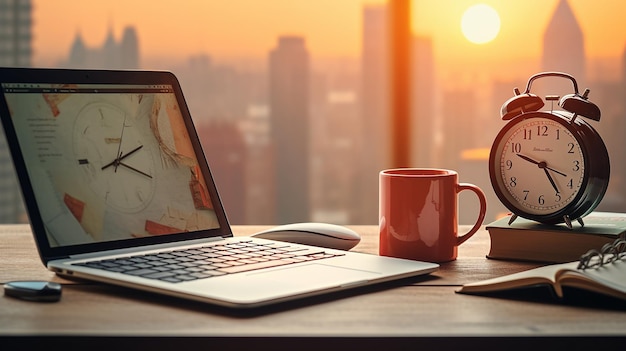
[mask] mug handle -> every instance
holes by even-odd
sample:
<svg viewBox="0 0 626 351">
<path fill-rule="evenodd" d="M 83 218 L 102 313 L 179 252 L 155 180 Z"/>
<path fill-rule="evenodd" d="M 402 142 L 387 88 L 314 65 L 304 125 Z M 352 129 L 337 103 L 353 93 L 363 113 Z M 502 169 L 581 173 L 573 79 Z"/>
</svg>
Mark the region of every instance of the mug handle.
<svg viewBox="0 0 626 351">
<path fill-rule="evenodd" d="M 476 233 L 481 226 L 484 220 L 486 213 L 486 198 L 484 192 L 480 188 L 475 185 L 467 183 L 459 183 L 457 187 L 457 195 L 464 190 L 469 190 L 475 193 L 479 199 L 480 205 L 480 210 L 478 218 L 476 222 L 472 228 L 466 233 L 462 235 L 457 237 L 457 246 L 461 244 L 471 237 L 472 235 Z"/>
</svg>

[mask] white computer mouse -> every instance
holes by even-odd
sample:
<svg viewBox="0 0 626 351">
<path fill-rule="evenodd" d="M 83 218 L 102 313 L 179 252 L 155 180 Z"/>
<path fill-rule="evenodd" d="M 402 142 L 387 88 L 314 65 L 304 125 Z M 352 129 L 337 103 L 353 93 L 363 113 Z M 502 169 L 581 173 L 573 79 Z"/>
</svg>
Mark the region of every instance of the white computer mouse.
<svg viewBox="0 0 626 351">
<path fill-rule="evenodd" d="M 311 222 L 305 223 L 297 223 L 281 225 L 262 231 L 252 235 L 254 237 L 286 242 L 343 250 L 349 250 L 358 244 L 361 239 L 360 235 L 354 231 L 346 227 L 339 225 L 325 223 Z"/>
</svg>

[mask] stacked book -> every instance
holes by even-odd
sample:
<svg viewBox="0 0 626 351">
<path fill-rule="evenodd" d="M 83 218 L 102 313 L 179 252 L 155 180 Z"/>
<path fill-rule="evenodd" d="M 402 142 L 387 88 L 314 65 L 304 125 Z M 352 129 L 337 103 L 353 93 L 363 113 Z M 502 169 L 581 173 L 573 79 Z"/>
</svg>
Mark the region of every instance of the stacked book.
<svg viewBox="0 0 626 351">
<path fill-rule="evenodd" d="M 606 244 L 612 243 L 619 238 L 624 238 L 626 231 L 626 213 L 600 212 L 594 212 L 583 218 L 584 226 L 575 221 L 571 223 L 574 228 L 570 229 L 564 224 L 558 225 L 546 225 L 519 217 L 509 225 L 510 215 L 491 223 L 486 226 L 491 239 L 491 246 L 487 257 L 494 259 L 520 260 L 553 263 L 559 263 L 575 261 L 582 255 L 592 248 L 599 248 Z"/>
</svg>

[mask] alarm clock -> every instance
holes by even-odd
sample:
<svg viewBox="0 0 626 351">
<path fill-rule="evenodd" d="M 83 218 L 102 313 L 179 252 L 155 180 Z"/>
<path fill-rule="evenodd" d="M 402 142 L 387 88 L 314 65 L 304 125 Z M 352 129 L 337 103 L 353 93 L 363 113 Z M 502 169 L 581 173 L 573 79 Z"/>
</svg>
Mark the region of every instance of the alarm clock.
<svg viewBox="0 0 626 351">
<path fill-rule="evenodd" d="M 512 213 L 509 225 L 519 216 L 546 224 L 557 224 L 564 223 L 570 230 L 574 219 L 584 226 L 583 217 L 593 211 L 601 201 L 608 186 L 610 171 L 609 156 L 605 145 L 599 133 L 581 117 L 595 121 L 600 121 L 600 109 L 588 100 L 589 88 L 580 95 L 576 80 L 571 75 L 560 72 L 544 72 L 533 75 L 528 81 L 526 90 L 522 93 L 515 87 L 515 96 L 504 103 L 501 109 L 501 119 L 509 122 L 498 133 L 490 150 L 489 165 L 490 180 L 497 197 Z M 542 109 L 545 104 L 542 98 L 530 92 L 533 81 L 547 77 L 570 79 L 574 92 L 563 96 L 549 95 L 544 98 L 553 105 L 556 100 L 560 109 Z"/>
</svg>

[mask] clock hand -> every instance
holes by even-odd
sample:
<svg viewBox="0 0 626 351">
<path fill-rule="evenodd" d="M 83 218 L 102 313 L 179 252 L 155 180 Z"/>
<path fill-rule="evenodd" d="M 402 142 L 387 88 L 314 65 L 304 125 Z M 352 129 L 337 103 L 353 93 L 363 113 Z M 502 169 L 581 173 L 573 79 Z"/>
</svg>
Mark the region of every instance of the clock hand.
<svg viewBox="0 0 626 351">
<path fill-rule="evenodd" d="M 122 156 L 119 157 L 118 161 L 120 161 L 125 158 L 129 156 L 137 151 L 143 147 L 143 145 L 139 145 L 139 146 L 132 150 L 126 154 Z"/>
<path fill-rule="evenodd" d="M 102 167 L 101 170 L 103 170 L 113 165 L 117 162 L 118 162 L 118 158 L 115 159 L 111 162 Z"/>
<path fill-rule="evenodd" d="M 559 191 L 552 177 L 548 171 L 547 168 L 544 167 L 543 169 L 546 175 L 552 186 L 557 193 L 559 193 Z"/>
<path fill-rule="evenodd" d="M 113 165 L 117 168 L 117 166 L 122 162 L 120 161 L 134 153 L 143 147 L 143 145 L 140 145 L 126 154 L 122 156 L 120 151 L 120 155 L 114 160 L 101 168 L 103 170 Z"/>
<path fill-rule="evenodd" d="M 124 132 L 125 126 L 126 116 L 128 115 L 124 114 L 124 121 L 123 119 L 121 134 L 119 140 L 118 149 L 116 155 L 117 157 L 113 164 L 115 165 L 115 172 L 117 169 L 118 164 L 119 163 L 115 162 L 120 160 L 122 156 L 122 152 L 121 149 Z M 102 111 L 100 110 L 101 115 L 102 115 Z"/>
<path fill-rule="evenodd" d="M 152 178 L 152 176 L 144 172 L 137 169 L 122 162 L 118 162 L 119 165 L 122 166 L 123 166 L 129 169 L 139 173 L 150 178 Z"/>
<path fill-rule="evenodd" d="M 516 155 L 525 160 L 534 164 L 538 165 L 539 168 L 542 168 L 547 169 L 554 172 L 558 174 L 566 177 L 567 175 L 550 167 L 548 167 L 546 162 L 544 161 L 539 162 L 527 156 L 520 154 L 516 154 Z"/>
<path fill-rule="evenodd" d="M 518 153 L 519 154 L 515 154 L 519 157 L 525 160 L 534 164 L 535 164 L 539 165 L 539 161 L 536 161 L 527 156 L 523 155 Z"/>
<path fill-rule="evenodd" d="M 545 169 L 547 169 L 556 173 L 563 176 L 567 177 L 567 175 L 563 173 L 552 168 L 546 166 Z"/>
<path fill-rule="evenodd" d="M 548 171 L 549 167 L 547 167 L 547 165 L 545 161 L 543 161 L 539 162 L 527 156 L 520 154 L 516 154 L 516 155 L 525 160 L 534 164 L 537 164 L 539 168 L 543 169 L 551 184 L 557 193 L 559 192 L 557 187 L 553 179 Z M 562 174 L 561 172 L 555 171 L 556 172 L 560 174 Z"/>
</svg>

